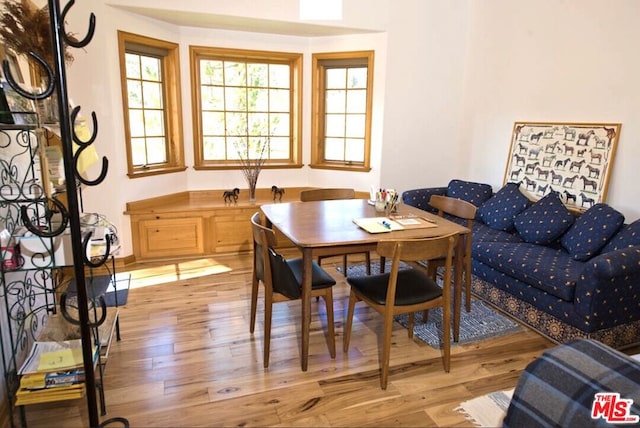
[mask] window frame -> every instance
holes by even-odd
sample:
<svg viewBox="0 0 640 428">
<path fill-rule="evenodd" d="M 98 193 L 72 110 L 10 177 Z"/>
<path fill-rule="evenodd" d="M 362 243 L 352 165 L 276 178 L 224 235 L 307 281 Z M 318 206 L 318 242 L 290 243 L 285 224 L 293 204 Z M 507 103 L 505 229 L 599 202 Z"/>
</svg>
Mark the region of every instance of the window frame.
<svg viewBox="0 0 640 428">
<path fill-rule="evenodd" d="M 191 93 L 193 118 L 194 170 L 218 170 L 243 169 L 240 161 L 235 159 L 219 160 L 204 160 L 202 122 L 200 64 L 200 59 L 228 60 L 242 62 L 263 62 L 279 64 L 287 63 L 290 67 L 290 145 L 289 160 L 266 160 L 262 168 L 302 168 L 302 63 L 303 55 L 299 53 L 255 50 L 249 50 L 190 45 L 189 49 L 190 55 Z"/>
<path fill-rule="evenodd" d="M 367 172 L 371 170 L 371 132 L 373 97 L 374 50 L 364 51 L 318 53 L 312 54 L 312 101 L 311 138 L 311 168 Z M 354 163 L 342 161 L 328 160 L 324 157 L 325 147 L 325 135 L 324 131 L 325 119 L 325 101 L 324 92 L 326 88 L 326 69 L 351 61 L 359 61 L 366 62 L 367 70 L 367 85 L 364 151 L 364 158 L 363 162 Z"/>
<path fill-rule="evenodd" d="M 118 41 L 122 95 L 123 117 L 127 158 L 127 175 L 132 178 L 179 172 L 186 170 L 184 154 L 181 94 L 180 67 L 179 45 L 175 43 L 118 30 Z M 149 48 L 148 56 L 157 56 L 149 52 L 164 51 L 162 55 L 157 57 L 161 59 L 165 132 L 166 140 L 165 144 L 167 162 L 150 165 L 137 166 L 133 164 L 133 158 L 131 140 L 131 130 L 129 118 L 129 111 L 126 69 L 126 61 L 127 45 L 138 45 L 143 52 L 136 52 L 137 54 L 144 53 L 144 47 Z"/>
</svg>

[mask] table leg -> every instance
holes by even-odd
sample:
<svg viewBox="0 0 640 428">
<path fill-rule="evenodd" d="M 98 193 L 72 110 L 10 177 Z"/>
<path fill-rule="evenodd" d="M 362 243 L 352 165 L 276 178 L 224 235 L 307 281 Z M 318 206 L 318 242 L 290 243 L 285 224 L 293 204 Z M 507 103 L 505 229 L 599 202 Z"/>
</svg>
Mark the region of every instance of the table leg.
<svg viewBox="0 0 640 428">
<path fill-rule="evenodd" d="M 309 347 L 309 333 L 311 317 L 311 305 L 312 265 L 313 257 L 311 249 L 305 249 L 302 250 L 303 260 L 302 285 L 302 300 L 301 305 L 302 331 L 301 354 L 301 365 L 302 371 L 307 371 Z"/>
<path fill-rule="evenodd" d="M 459 338 L 460 323 L 462 292 L 462 275 L 464 268 L 464 258 L 465 246 L 464 244 L 465 240 L 460 237 L 458 240 L 455 251 L 454 284 L 454 309 L 453 336 L 454 342 L 458 342 Z"/>
</svg>

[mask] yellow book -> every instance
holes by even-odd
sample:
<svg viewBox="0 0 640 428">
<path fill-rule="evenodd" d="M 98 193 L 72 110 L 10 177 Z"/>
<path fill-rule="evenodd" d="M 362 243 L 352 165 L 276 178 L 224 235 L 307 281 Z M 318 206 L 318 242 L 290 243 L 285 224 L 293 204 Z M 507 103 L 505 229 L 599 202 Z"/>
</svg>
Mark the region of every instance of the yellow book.
<svg viewBox="0 0 640 428">
<path fill-rule="evenodd" d="M 51 371 L 70 368 L 78 367 L 83 365 L 82 348 L 71 348 L 69 349 L 64 349 L 50 352 L 46 352 L 41 355 L 38 367 L 38 371 Z"/>
<path fill-rule="evenodd" d="M 23 405 L 75 399 L 81 398 L 84 396 L 85 386 L 84 384 L 79 384 L 62 387 L 39 390 L 28 390 L 20 388 L 16 394 L 16 406 Z"/>
</svg>

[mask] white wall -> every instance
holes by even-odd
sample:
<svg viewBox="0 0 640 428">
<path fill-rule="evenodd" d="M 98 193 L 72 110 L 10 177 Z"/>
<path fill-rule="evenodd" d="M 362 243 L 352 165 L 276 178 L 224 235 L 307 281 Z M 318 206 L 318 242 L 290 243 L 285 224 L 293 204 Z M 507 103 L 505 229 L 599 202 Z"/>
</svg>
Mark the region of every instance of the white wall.
<svg viewBox="0 0 640 428">
<path fill-rule="evenodd" d="M 384 142 L 382 154 L 382 185 L 403 191 L 411 188 L 446 185 L 451 177 L 463 177 L 466 172 L 468 142 L 463 140 L 464 130 L 460 127 L 464 89 L 464 80 L 468 25 L 468 1 L 442 1 L 406 0 L 396 4 L 403 6 L 392 8 L 388 32 L 387 77 L 384 118 Z"/>
<path fill-rule="evenodd" d="M 103 186 L 85 191 L 85 210 L 102 212 L 115 222 L 125 243 L 124 255 L 128 255 L 129 218 L 122 215 L 126 202 L 189 189 L 232 187 L 243 181 L 239 173 L 188 170 L 184 173 L 131 180 L 127 178 L 116 38 L 117 29 L 180 42 L 183 61 L 182 72 L 186 165 L 193 165 L 188 63 L 189 43 L 244 48 L 295 51 L 304 53 L 304 162 L 309 161 L 310 95 L 310 57 L 312 52 L 346 50 L 375 49 L 373 170 L 367 174 L 303 169 L 262 172 L 259 187 L 305 185 L 329 186 L 350 183 L 359 190 L 367 190 L 370 184 L 403 189 L 444 185 L 453 177 L 488 182 L 498 189 L 502 184 L 514 121 L 622 122 L 622 128 L 607 200 L 631 220 L 640 217 L 640 189 L 635 183 L 634 164 L 640 153 L 636 140 L 640 135 L 640 84 L 636 83 L 640 67 L 637 43 L 640 38 L 640 2 L 625 0 L 605 3 L 599 0 L 460 0 L 453 2 L 446 0 L 376 0 L 372 4 L 358 0 L 344 0 L 345 19 L 337 25 L 386 31 L 362 35 L 311 38 L 179 27 L 106 5 L 176 8 L 192 11 L 296 21 L 297 0 L 278 0 L 225 2 L 125 0 L 78 1 L 68 18 L 70 30 L 83 36 L 91 10 L 97 14 L 98 30 L 92 43 L 83 51 L 76 51 L 76 62 L 69 68 L 70 96 L 87 113 L 96 109 L 101 129 L 96 147 L 110 162 L 110 173 Z"/>
<path fill-rule="evenodd" d="M 640 156 L 640 145 L 636 142 L 640 136 L 640 57 L 637 46 L 640 35 L 640 2 L 629 0 L 606 2 L 595 0 L 540 0 L 536 1 L 491 0 L 472 2 L 470 33 L 472 48 L 465 68 L 469 70 L 463 127 L 470 151 L 469 176 L 499 187 L 503 179 L 514 121 L 595 122 L 621 122 L 622 126 L 606 201 L 632 221 L 640 217 L 640 188 L 638 184 L 637 160 Z"/>
</svg>

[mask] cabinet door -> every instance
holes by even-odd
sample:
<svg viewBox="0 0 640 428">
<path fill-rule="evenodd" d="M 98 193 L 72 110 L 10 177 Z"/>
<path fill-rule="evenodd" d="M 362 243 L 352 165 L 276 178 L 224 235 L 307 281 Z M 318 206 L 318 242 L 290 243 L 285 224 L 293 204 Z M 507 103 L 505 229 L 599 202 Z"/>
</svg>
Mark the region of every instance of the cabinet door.
<svg viewBox="0 0 640 428">
<path fill-rule="evenodd" d="M 203 222 L 202 218 L 158 218 L 151 220 L 142 220 L 139 224 L 140 250 L 142 258 L 167 257 L 204 254 L 204 245 Z"/>
<path fill-rule="evenodd" d="M 214 252 L 218 253 L 223 252 L 231 252 L 248 251 L 252 249 L 253 243 L 252 233 L 250 225 L 250 217 L 256 211 L 255 207 L 243 209 L 241 208 L 216 211 L 213 217 L 211 217 L 211 225 L 215 239 L 215 247 Z"/>
</svg>

